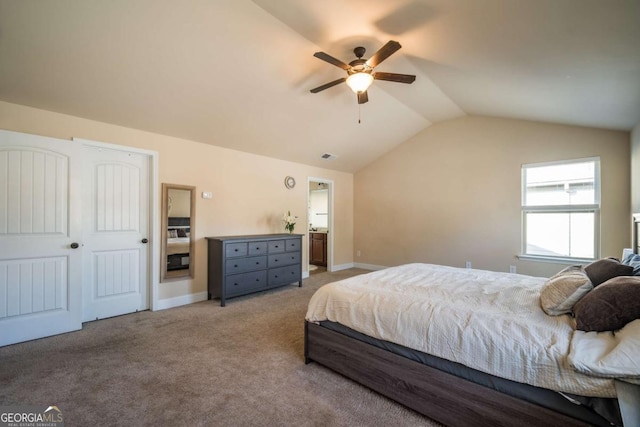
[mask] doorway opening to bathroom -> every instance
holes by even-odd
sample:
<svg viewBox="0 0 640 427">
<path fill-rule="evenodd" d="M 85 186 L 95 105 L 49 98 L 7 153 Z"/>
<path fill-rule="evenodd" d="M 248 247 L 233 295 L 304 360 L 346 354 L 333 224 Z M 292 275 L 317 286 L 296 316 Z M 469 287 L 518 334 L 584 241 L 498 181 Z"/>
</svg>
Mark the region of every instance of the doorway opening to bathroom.
<svg viewBox="0 0 640 427">
<path fill-rule="evenodd" d="M 309 177 L 308 182 L 308 218 L 307 223 L 308 241 L 309 245 L 308 250 L 308 270 L 310 275 L 326 271 L 332 271 L 333 261 L 332 253 L 333 245 L 333 181 L 320 178 Z"/>
</svg>

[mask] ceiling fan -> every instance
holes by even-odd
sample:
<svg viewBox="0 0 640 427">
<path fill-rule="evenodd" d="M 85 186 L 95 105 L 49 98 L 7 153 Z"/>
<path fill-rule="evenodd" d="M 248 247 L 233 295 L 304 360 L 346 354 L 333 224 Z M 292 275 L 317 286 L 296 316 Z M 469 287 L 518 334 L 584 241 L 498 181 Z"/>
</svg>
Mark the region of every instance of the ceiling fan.
<svg viewBox="0 0 640 427">
<path fill-rule="evenodd" d="M 380 72 L 374 72 L 374 68 L 402 47 L 397 41 L 390 40 L 368 60 L 362 59 L 366 50 L 364 47 L 355 47 L 354 52 L 357 58 L 347 64 L 323 52 L 316 52 L 314 56 L 347 71 L 347 76 L 325 84 L 310 90 L 311 93 L 317 93 L 324 90 L 344 82 L 357 94 L 358 104 L 365 104 L 368 100 L 367 89 L 374 80 L 383 80 L 410 84 L 415 81 L 416 76 L 414 75 Z"/>
</svg>

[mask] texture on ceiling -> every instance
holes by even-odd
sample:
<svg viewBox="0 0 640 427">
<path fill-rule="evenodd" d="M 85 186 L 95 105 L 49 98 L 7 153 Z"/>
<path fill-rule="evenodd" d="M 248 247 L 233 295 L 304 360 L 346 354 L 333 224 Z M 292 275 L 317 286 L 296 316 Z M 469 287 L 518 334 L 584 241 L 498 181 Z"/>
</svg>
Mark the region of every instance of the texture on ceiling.
<svg viewBox="0 0 640 427">
<path fill-rule="evenodd" d="M 435 122 L 472 114 L 497 116 L 625 130 L 640 122 L 640 1 L 562 0 L 404 0 L 325 0 L 318 2 L 303 0 L 121 0 L 99 1 L 73 0 L 0 0 L 0 100 L 302 163 L 352 173 Z M 404 46 L 378 68 L 383 71 L 418 75 L 412 86 L 376 80 L 369 91 L 370 102 L 361 106 L 362 124 L 358 124 L 356 96 L 343 84 L 314 95 L 308 89 L 343 76 L 343 71 L 311 56 L 321 50 L 346 62 L 353 60 L 353 47 L 361 45 L 367 49 L 366 59 L 391 38 Z M 324 151 L 339 155 L 334 161 L 320 160 Z"/>
</svg>

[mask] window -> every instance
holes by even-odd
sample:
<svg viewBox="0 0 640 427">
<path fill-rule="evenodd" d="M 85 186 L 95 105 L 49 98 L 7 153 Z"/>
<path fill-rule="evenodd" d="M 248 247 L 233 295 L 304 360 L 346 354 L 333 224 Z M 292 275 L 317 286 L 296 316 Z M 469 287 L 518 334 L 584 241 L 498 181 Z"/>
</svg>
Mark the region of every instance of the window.
<svg viewBox="0 0 640 427">
<path fill-rule="evenodd" d="M 600 158 L 591 158 L 578 160 L 538 164 L 522 165 L 522 191 L 523 257 L 559 260 L 592 260 L 599 257 L 600 170 Z"/>
</svg>

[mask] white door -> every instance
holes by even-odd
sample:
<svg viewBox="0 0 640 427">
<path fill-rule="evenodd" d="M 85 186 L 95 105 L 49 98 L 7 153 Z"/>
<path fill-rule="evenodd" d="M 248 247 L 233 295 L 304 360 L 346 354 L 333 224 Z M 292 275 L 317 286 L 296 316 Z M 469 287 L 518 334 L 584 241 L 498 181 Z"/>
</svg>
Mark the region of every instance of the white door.
<svg viewBox="0 0 640 427">
<path fill-rule="evenodd" d="M 83 322 L 149 309 L 148 295 L 149 223 L 149 156 L 134 152 L 130 152 L 90 145 L 85 145 L 83 149 L 84 155 L 83 206 L 83 255 L 84 259 L 83 286 Z"/>
<path fill-rule="evenodd" d="M 73 249 L 81 244 L 81 207 L 77 195 L 81 192 L 82 156 L 81 145 L 75 142 L 0 130 L 0 346 L 81 329 L 81 286 L 82 254 L 81 249 Z"/>
</svg>

